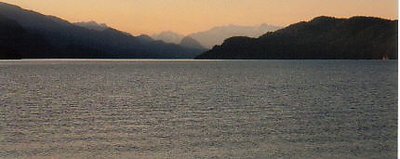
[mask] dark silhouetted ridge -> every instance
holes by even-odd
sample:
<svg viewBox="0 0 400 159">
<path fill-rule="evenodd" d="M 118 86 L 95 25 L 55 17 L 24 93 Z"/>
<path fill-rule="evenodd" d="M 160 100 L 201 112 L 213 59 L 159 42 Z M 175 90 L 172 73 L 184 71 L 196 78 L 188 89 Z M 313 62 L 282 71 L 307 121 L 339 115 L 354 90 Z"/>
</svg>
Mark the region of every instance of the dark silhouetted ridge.
<svg viewBox="0 0 400 159">
<path fill-rule="evenodd" d="M 0 16 L 2 16 L 3 34 L 2 39 L 10 39 L 9 41 L 1 44 L 0 53 L 1 58 L 85 58 L 192 58 L 204 51 L 199 49 L 187 48 L 174 44 L 170 44 L 159 41 L 155 41 L 147 36 L 134 36 L 109 27 L 104 27 L 101 29 L 93 29 L 93 26 L 86 26 L 84 27 L 76 25 L 56 17 L 44 15 L 33 11 L 26 10 L 16 6 L 0 2 Z M 26 45 L 26 48 L 19 48 L 22 44 Z M 14 35 L 17 37 L 13 38 L 9 35 Z"/>
<path fill-rule="evenodd" d="M 200 59 L 381 59 L 388 56 L 391 59 L 397 59 L 397 20 L 389 20 L 372 17 L 363 17 L 361 16 L 344 19 L 322 16 L 314 19 L 308 22 L 300 22 L 289 26 L 283 29 L 273 32 L 269 32 L 258 38 L 238 37 L 233 37 L 226 40 L 221 46 L 217 46 L 197 57 Z"/>
</svg>

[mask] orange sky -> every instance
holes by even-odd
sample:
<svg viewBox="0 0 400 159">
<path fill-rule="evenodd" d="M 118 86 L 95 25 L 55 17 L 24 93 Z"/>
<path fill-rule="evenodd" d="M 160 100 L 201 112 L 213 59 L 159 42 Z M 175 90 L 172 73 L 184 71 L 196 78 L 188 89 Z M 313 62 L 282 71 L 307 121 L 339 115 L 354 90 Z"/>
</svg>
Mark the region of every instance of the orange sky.
<svg viewBox="0 0 400 159">
<path fill-rule="evenodd" d="M 88 21 L 92 20 L 106 24 L 117 29 L 135 34 L 151 34 L 169 30 L 184 34 L 206 30 L 212 27 L 217 26 L 230 24 L 245 25 L 257 25 L 263 23 L 285 26 L 303 20 L 308 20 L 314 17 L 322 15 L 341 17 L 348 17 L 358 15 L 382 17 L 392 19 L 397 19 L 397 8 L 398 4 L 397 0 L 0 0 L 4 2 L 18 5 L 24 8 L 34 10 L 42 13 L 56 16 L 73 22 L 80 21 Z"/>
</svg>

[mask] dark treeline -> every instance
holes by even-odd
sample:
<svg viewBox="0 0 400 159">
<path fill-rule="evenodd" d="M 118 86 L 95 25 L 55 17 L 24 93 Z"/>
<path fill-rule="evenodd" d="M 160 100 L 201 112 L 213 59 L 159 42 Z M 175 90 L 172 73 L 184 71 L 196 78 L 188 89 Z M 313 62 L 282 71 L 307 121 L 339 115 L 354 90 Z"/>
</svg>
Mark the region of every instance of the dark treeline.
<svg viewBox="0 0 400 159">
<path fill-rule="evenodd" d="M 291 25 L 275 32 L 270 32 L 258 38 L 238 37 L 233 37 L 228 39 L 220 46 L 216 46 L 211 50 L 197 57 L 200 59 L 380 59 L 384 58 L 397 59 L 397 42 L 398 38 L 397 29 L 397 20 L 388 20 L 371 17 L 354 17 L 347 19 L 341 19 L 330 17 L 318 17 L 308 22 L 302 22 Z"/>
</svg>

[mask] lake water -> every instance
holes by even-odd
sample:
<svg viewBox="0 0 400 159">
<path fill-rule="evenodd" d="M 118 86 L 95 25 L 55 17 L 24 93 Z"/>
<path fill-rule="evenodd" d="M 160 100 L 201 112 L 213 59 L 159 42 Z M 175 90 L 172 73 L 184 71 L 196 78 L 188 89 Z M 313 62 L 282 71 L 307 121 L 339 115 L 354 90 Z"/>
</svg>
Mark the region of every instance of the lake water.
<svg viewBox="0 0 400 159">
<path fill-rule="evenodd" d="M 397 158 L 397 61 L 312 61 L 169 61 L 77 60 L 33 60 L 29 61 L 0 61 L 0 158 L 179 158 L 325 158 L 353 158 L 366 159 Z"/>
</svg>

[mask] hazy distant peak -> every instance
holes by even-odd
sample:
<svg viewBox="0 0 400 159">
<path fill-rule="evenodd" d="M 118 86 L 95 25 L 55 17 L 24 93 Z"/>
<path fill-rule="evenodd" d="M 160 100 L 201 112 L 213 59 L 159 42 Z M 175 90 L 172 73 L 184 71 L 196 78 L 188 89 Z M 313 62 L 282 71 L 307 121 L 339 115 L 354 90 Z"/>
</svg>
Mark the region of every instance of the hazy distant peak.
<svg viewBox="0 0 400 159">
<path fill-rule="evenodd" d="M 278 26 L 265 23 L 263 23 L 258 26 L 263 27 L 274 27 L 281 28 L 281 26 Z"/>
<path fill-rule="evenodd" d="M 109 28 L 105 23 L 98 23 L 94 21 L 90 21 L 86 22 L 78 22 L 74 23 L 75 25 L 89 29 L 93 30 L 102 31 L 103 31 Z"/>
<path fill-rule="evenodd" d="M 180 34 L 172 31 L 163 31 L 158 34 L 160 35 L 161 33 L 161 35 L 165 34 L 166 35 L 171 35 L 182 36 L 184 36 Z"/>
<path fill-rule="evenodd" d="M 158 34 L 163 34 L 176 35 L 181 35 L 172 31 L 163 31 Z"/>
<path fill-rule="evenodd" d="M 197 41 L 191 37 L 189 36 L 185 36 L 187 37 L 184 37 L 180 43 L 181 46 L 188 48 L 202 49 L 205 50 L 205 48 Z"/>
<path fill-rule="evenodd" d="M 191 37 L 196 40 L 203 46 L 208 48 L 212 48 L 213 46 L 222 44 L 225 39 L 235 36 L 239 36 L 258 37 L 266 33 L 271 31 L 275 31 L 281 28 L 282 27 L 270 25 L 264 23 L 256 26 L 244 26 L 231 24 L 223 26 L 220 26 L 214 27 L 206 31 L 190 34 Z"/>
<path fill-rule="evenodd" d="M 164 31 L 162 32 L 161 33 L 152 35 L 151 37 L 156 40 L 159 40 L 169 43 L 179 44 L 184 37 L 185 36 L 171 31 Z"/>
</svg>

